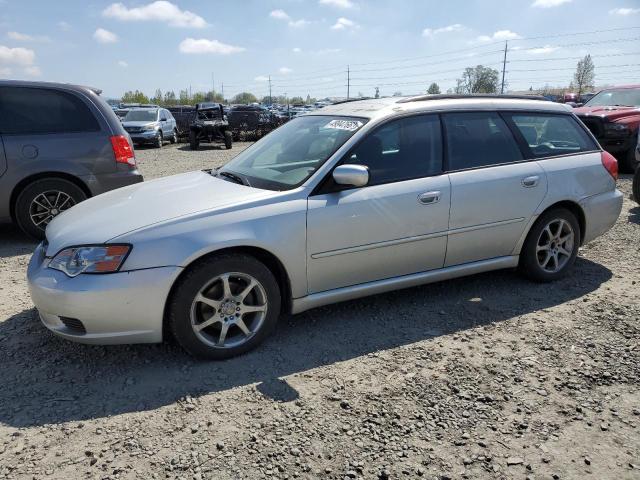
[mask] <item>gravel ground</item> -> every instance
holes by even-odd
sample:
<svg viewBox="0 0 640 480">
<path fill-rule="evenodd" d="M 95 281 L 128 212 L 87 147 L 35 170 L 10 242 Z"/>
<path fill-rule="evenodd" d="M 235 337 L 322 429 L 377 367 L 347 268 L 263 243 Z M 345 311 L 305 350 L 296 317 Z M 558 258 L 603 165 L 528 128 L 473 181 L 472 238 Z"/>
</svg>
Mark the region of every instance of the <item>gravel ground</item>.
<svg viewBox="0 0 640 480">
<path fill-rule="evenodd" d="M 486 478 L 505 479 L 640 479 L 640 261 L 640 208 L 626 197 L 622 214 L 612 231 L 582 249 L 571 276 L 551 286 L 530 283 L 511 271 L 489 273 L 321 308 L 281 322 L 274 336 L 255 351 L 235 359 L 211 363 L 194 361 L 173 344 L 104 347 L 79 345 L 56 338 L 40 325 L 23 279 L 33 245 L 9 225 L 0 228 L 0 478 L 123 479 L 313 479 L 317 478 L 430 479 Z M 182 145 L 137 151 L 141 169 L 147 178 L 222 164 L 247 144 L 236 144 L 230 152 L 214 148 L 192 153 Z M 626 176 L 618 184 L 628 197 L 631 181 Z"/>
</svg>

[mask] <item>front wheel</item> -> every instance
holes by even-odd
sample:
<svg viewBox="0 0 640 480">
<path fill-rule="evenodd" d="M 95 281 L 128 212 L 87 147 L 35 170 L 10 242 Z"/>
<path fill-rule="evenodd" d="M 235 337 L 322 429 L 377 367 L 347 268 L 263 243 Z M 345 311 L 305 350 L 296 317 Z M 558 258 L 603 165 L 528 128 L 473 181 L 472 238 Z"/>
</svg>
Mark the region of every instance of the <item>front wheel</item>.
<svg viewBox="0 0 640 480">
<path fill-rule="evenodd" d="M 169 326 L 178 343 L 193 356 L 209 359 L 225 359 L 247 352 L 261 343 L 275 327 L 280 313 L 281 297 L 279 286 L 272 272 L 263 264 L 251 256 L 236 254 L 222 254 L 205 259 L 184 275 L 172 295 L 169 306 Z"/>
<path fill-rule="evenodd" d="M 169 140 L 170 142 L 170 144 L 175 144 L 178 140 L 178 138 L 177 131 L 174 129 L 173 133 Z"/>
<path fill-rule="evenodd" d="M 155 145 L 158 148 L 162 148 L 163 144 L 163 136 L 162 132 L 158 132 L 158 134 L 156 138 Z"/>
<path fill-rule="evenodd" d="M 581 239 L 580 226 L 574 214 L 568 210 L 560 208 L 544 212 L 532 227 L 524 243 L 520 256 L 520 269 L 527 276 L 533 280 L 540 282 L 550 282 L 561 278 L 566 275 L 575 261 Z"/>
<path fill-rule="evenodd" d="M 226 149 L 230 149 L 232 148 L 233 138 L 232 132 L 228 130 L 227 129 L 224 133 L 224 141 Z"/>
</svg>

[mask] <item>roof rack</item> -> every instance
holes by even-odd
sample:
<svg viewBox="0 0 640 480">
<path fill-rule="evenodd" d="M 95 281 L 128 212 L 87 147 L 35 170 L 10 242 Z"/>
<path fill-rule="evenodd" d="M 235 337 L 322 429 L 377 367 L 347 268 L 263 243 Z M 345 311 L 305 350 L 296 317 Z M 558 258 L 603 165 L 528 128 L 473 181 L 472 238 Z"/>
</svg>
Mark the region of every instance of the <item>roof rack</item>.
<svg viewBox="0 0 640 480">
<path fill-rule="evenodd" d="M 340 104 L 353 102 L 372 99 L 372 97 L 356 97 L 358 98 L 353 98 L 337 101 L 332 103 L 332 105 L 336 105 Z"/>
<path fill-rule="evenodd" d="M 526 95 L 504 94 L 427 94 L 429 95 L 424 95 L 406 98 L 400 100 L 396 103 L 405 103 L 430 100 L 461 99 L 478 98 L 501 99 L 516 99 L 525 100 L 550 101 L 544 97 L 539 95 Z"/>
</svg>

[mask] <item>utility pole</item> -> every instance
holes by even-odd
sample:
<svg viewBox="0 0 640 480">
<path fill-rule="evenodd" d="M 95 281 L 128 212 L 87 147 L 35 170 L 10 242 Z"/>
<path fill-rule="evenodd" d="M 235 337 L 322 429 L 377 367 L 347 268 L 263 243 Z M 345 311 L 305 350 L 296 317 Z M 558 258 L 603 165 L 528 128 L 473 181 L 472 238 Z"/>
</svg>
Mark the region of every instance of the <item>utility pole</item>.
<svg viewBox="0 0 640 480">
<path fill-rule="evenodd" d="M 271 79 L 270 74 L 268 78 L 269 86 L 269 104 L 272 105 L 272 90 Z"/>
<path fill-rule="evenodd" d="M 504 55 L 503 62 L 502 76 L 501 89 L 501 94 L 504 94 L 505 80 L 505 76 L 506 64 L 508 45 L 508 41 L 505 41 Z"/>
<path fill-rule="evenodd" d="M 212 77 L 212 101 L 214 100 L 215 96 L 215 79 L 213 71 L 211 75 Z"/>
<path fill-rule="evenodd" d="M 224 84 L 222 81 L 221 88 L 222 101 L 224 104 Z"/>
<path fill-rule="evenodd" d="M 350 96 L 350 69 L 348 64 L 347 69 L 347 100 L 349 100 Z"/>
</svg>

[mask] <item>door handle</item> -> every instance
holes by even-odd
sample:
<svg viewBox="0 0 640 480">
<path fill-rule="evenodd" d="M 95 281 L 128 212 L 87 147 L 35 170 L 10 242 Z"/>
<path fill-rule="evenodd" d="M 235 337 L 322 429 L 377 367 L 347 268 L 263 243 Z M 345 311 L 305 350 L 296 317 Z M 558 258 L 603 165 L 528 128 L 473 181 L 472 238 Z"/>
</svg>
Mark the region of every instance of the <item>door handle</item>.
<svg viewBox="0 0 640 480">
<path fill-rule="evenodd" d="M 535 175 L 527 177 L 526 177 L 522 179 L 522 186 L 526 188 L 529 188 L 537 186 L 539 181 L 539 176 Z"/>
<path fill-rule="evenodd" d="M 440 201 L 441 193 L 440 191 L 432 191 L 423 193 L 418 196 L 418 203 L 425 205 L 429 205 L 437 203 Z"/>
</svg>

